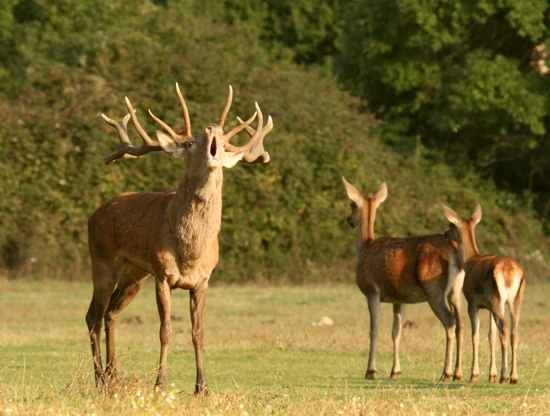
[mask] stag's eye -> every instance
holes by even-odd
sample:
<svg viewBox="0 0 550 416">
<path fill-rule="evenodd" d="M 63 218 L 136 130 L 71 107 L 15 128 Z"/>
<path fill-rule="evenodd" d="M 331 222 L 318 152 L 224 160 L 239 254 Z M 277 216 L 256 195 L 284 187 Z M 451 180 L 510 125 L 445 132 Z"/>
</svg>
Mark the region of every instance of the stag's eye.
<svg viewBox="0 0 550 416">
<path fill-rule="evenodd" d="M 196 143 L 196 141 L 194 140 L 190 140 L 188 141 L 187 141 L 185 145 L 187 149 L 188 149 L 195 145 Z"/>
</svg>

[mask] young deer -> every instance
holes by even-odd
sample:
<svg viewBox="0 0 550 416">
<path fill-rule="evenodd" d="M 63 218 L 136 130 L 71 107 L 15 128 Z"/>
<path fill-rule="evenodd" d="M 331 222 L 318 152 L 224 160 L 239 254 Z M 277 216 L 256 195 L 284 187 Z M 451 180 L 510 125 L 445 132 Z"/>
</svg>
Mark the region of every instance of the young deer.
<svg viewBox="0 0 550 416">
<path fill-rule="evenodd" d="M 195 394 L 208 392 L 203 363 L 203 337 L 202 316 L 207 294 L 209 278 L 219 259 L 218 236 L 221 225 L 223 167 L 231 168 L 240 160 L 250 163 L 269 161 L 269 156 L 263 147 L 263 140 L 273 127 L 271 116 L 264 127 L 262 113 L 256 103 L 257 114 L 228 133 L 224 133 L 223 126 L 232 101 L 232 87 L 219 123 L 208 126 L 202 135 L 193 136 L 186 104 L 176 83 L 176 88 L 185 120 L 185 135 L 179 135 L 149 111 L 150 115 L 170 134 L 157 131 L 158 142 L 151 140 L 138 121 L 130 101 L 126 98 L 129 113 L 119 122 L 102 115 L 105 121 L 116 128 L 120 137 L 120 149 L 104 158 L 106 165 L 122 157 L 138 157 L 152 151 L 162 151 L 183 161 L 186 166 L 177 189 L 166 192 L 131 192 L 118 195 L 97 209 L 88 220 L 89 244 L 92 265 L 93 295 L 86 317 L 90 337 L 95 373 L 96 385 L 101 386 L 116 376 L 115 327 L 117 316 L 136 296 L 150 275 L 154 275 L 157 305 L 160 318 L 160 338 L 161 348 L 156 389 L 165 390 L 167 351 L 172 332 L 170 318 L 171 290 L 178 288 L 189 290 L 192 333 L 196 362 Z M 244 128 L 252 136 L 249 142 L 240 148 L 228 144 L 229 139 Z M 130 118 L 145 144 L 138 148 L 132 145 L 128 137 L 127 124 Z M 100 347 L 101 320 L 105 320 L 107 358 L 105 372 L 102 366 Z M 257 115 L 258 119 L 257 131 L 248 126 Z"/>
<path fill-rule="evenodd" d="M 482 218 L 482 210 L 479 204 L 473 210 L 470 218 L 464 218 L 448 207 L 442 204 L 445 216 L 451 222 L 450 227 L 444 236 L 458 244 L 459 258 L 466 272 L 463 291 L 468 303 L 468 311 L 472 328 L 473 359 L 471 377 L 471 382 L 476 382 L 479 377 L 479 308 L 490 310 L 490 328 L 489 335 L 491 355 L 490 363 L 489 382 L 496 382 L 497 373 L 495 352 L 497 327 L 499 332 L 502 352 L 502 361 L 500 383 L 505 383 L 509 379 L 512 384 L 518 383 L 517 365 L 518 327 L 521 305 L 526 283 L 522 269 L 512 257 L 491 255 L 480 255 L 476 244 L 475 233 L 475 227 Z M 507 346 L 508 330 L 505 318 L 505 307 L 506 303 L 510 309 L 511 326 L 512 365 L 510 379 L 508 375 L 508 350 Z"/>
<path fill-rule="evenodd" d="M 445 327 L 446 333 L 446 351 L 444 369 L 441 379 L 446 381 L 451 378 L 453 345 L 456 331 L 457 343 L 457 359 L 453 378 L 459 381 L 462 377 L 462 320 L 460 314 L 460 299 L 464 273 L 459 266 L 455 247 L 441 235 L 433 235 L 403 238 L 374 238 L 374 225 L 377 207 L 387 198 L 387 186 L 383 182 L 378 188 L 373 197 L 365 197 L 342 177 L 349 198 L 353 201 L 351 205 L 352 212 L 347 220 L 350 226 L 358 229 L 356 244 L 357 256 L 356 281 L 360 289 L 367 299 L 370 318 L 370 342 L 369 359 L 365 377 L 374 380 L 376 371 L 375 359 L 376 345 L 380 316 L 380 302 L 392 303 L 394 316 L 392 334 L 394 348 L 393 353 L 393 364 L 390 377 L 395 378 L 401 374 L 399 355 L 399 348 L 405 305 L 427 301 L 435 314 Z"/>
</svg>

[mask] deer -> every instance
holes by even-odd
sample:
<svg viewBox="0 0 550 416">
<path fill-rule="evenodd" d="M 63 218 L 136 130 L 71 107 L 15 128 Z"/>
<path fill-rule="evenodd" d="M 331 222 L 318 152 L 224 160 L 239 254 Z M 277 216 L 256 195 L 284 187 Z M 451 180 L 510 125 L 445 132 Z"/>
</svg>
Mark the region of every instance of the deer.
<svg viewBox="0 0 550 416">
<path fill-rule="evenodd" d="M 207 296 L 209 279 L 219 260 L 219 246 L 218 237 L 221 227 L 223 167 L 231 168 L 241 161 L 248 163 L 267 163 L 270 159 L 269 153 L 264 149 L 263 140 L 273 127 L 271 115 L 265 125 L 262 113 L 257 102 L 255 114 L 245 122 L 238 118 L 240 124 L 226 134 L 222 128 L 232 103 L 233 91 L 229 86 L 229 95 L 218 124 L 210 124 L 201 135 L 193 135 L 187 106 L 177 83 L 176 90 L 183 113 L 185 130 L 178 134 L 149 110 L 149 114 L 165 131 L 156 131 L 157 141 L 152 140 L 140 124 L 130 100 L 125 98 L 129 113 L 121 120 L 114 120 L 102 114 L 103 120 L 117 130 L 120 143 L 118 150 L 104 157 L 104 163 L 109 164 L 121 158 L 136 158 L 155 151 L 161 151 L 184 162 L 185 167 L 177 188 L 166 192 L 127 192 L 116 196 L 98 208 L 88 219 L 88 236 L 92 270 L 93 294 L 86 317 L 91 346 L 96 386 L 105 388 L 111 380 L 117 380 L 115 345 L 115 328 L 118 315 L 134 299 L 150 276 L 154 275 L 156 300 L 160 321 L 160 355 L 155 386 L 155 391 L 165 391 L 168 347 L 172 332 L 170 317 L 171 307 L 171 291 L 178 288 L 190 291 L 191 336 L 195 354 L 196 368 L 195 394 L 209 394 L 205 376 L 203 348 L 203 312 Z M 131 144 L 127 127 L 129 119 L 144 142 L 141 148 Z M 241 147 L 230 144 L 229 140 L 244 129 L 250 137 L 249 141 Z M 106 352 L 106 366 L 103 370 L 100 343 L 102 320 L 105 324 Z M 249 125 L 257 117 L 258 126 L 256 130 Z"/>
<path fill-rule="evenodd" d="M 481 255 L 476 244 L 475 228 L 482 218 L 482 208 L 478 203 L 474 208 L 469 218 L 462 217 L 450 208 L 442 204 L 444 215 L 450 223 L 449 229 L 445 232 L 445 237 L 458 244 L 459 259 L 465 270 L 465 275 L 463 291 L 468 304 L 468 312 L 471 324 L 472 336 L 473 357 L 470 382 L 474 383 L 478 381 L 480 373 L 479 368 L 479 352 L 480 328 L 479 309 L 488 309 L 490 313 L 490 327 L 489 331 L 490 353 L 490 359 L 489 382 L 496 382 L 497 375 L 496 358 L 496 336 L 498 330 L 501 345 L 502 357 L 500 380 L 501 384 L 507 383 L 516 384 L 518 380 L 517 359 L 518 337 L 518 328 L 522 301 L 526 283 L 522 268 L 512 257 L 497 255 Z M 508 373 L 508 328 L 505 317 L 505 308 L 507 304 L 509 309 L 511 325 L 510 339 L 512 360 L 510 377 Z"/>
<path fill-rule="evenodd" d="M 351 213 L 347 219 L 348 224 L 353 228 L 357 228 L 356 245 L 357 258 L 356 273 L 356 282 L 367 301 L 370 320 L 370 343 L 367 369 L 365 375 L 365 379 L 375 379 L 376 369 L 375 356 L 381 310 L 381 303 L 393 303 L 393 324 L 392 328 L 393 350 L 393 363 L 390 375 L 392 379 L 399 378 L 402 373 L 399 356 L 402 327 L 406 305 L 427 302 L 434 313 L 444 326 L 446 333 L 446 346 L 444 370 L 439 381 L 462 380 L 462 342 L 461 293 L 464 274 L 458 263 L 456 247 L 442 235 L 431 235 L 396 238 L 389 237 L 375 238 L 374 227 L 377 210 L 380 204 L 386 200 L 388 192 L 386 182 L 381 183 L 372 197 L 366 197 L 343 177 L 343 182 L 348 196 L 351 200 Z M 454 372 L 452 374 L 452 356 L 455 337 L 457 341 L 457 355 Z"/>
</svg>

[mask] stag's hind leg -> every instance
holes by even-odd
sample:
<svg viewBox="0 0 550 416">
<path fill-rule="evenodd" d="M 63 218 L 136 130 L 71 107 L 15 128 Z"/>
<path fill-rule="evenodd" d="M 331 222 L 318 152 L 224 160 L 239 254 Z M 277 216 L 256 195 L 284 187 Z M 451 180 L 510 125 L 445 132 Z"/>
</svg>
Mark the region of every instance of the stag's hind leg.
<svg viewBox="0 0 550 416">
<path fill-rule="evenodd" d="M 99 265 L 92 261 L 93 290 L 93 294 L 88 311 L 86 315 L 86 320 L 89 333 L 95 374 L 95 382 L 97 387 L 103 387 L 106 383 L 105 374 L 102 367 L 101 350 L 100 341 L 101 343 L 101 331 L 103 319 L 116 283 L 111 277 L 110 267 L 103 265 Z"/>
<path fill-rule="evenodd" d="M 111 297 L 105 316 L 106 347 L 107 351 L 107 359 L 105 371 L 107 379 L 114 379 L 117 377 L 116 370 L 115 331 L 117 318 L 120 313 L 135 297 L 139 292 L 147 280 L 148 274 L 140 270 L 135 269 L 118 279 L 118 283 Z"/>
</svg>

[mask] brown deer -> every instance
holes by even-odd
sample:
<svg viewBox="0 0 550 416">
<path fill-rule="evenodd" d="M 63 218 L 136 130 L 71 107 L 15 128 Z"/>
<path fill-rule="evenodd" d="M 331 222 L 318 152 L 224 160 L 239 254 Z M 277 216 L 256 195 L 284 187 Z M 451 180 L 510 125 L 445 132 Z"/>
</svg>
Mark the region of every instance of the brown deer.
<svg viewBox="0 0 550 416">
<path fill-rule="evenodd" d="M 463 291 L 468 303 L 468 309 L 472 330 L 473 357 L 471 377 L 470 382 L 476 382 L 479 377 L 479 309 L 488 309 L 490 313 L 490 326 L 489 335 L 491 355 L 490 361 L 489 382 L 496 382 L 497 372 L 495 351 L 497 328 L 500 335 L 502 354 L 502 361 L 500 383 L 505 383 L 509 380 L 514 385 L 518 380 L 517 362 L 518 328 L 522 300 L 526 282 L 522 268 L 513 258 L 507 256 L 489 255 L 481 255 L 477 247 L 475 235 L 475 227 L 480 221 L 482 217 L 482 210 L 479 204 L 473 209 L 470 218 L 462 217 L 450 208 L 442 204 L 445 217 L 451 222 L 450 227 L 445 236 L 458 244 L 459 259 L 464 267 L 466 275 L 464 280 Z M 508 378 L 508 349 L 507 345 L 508 329 L 505 318 L 505 304 L 509 307 L 511 322 L 511 339 L 512 359 L 511 374 Z"/>
<path fill-rule="evenodd" d="M 160 150 L 185 162 L 185 168 L 177 189 L 166 192 L 129 192 L 118 195 L 97 209 L 88 220 L 89 244 L 92 265 L 93 295 L 86 317 L 90 338 L 97 386 L 103 386 L 111 379 L 116 378 L 115 327 L 117 316 L 134 299 L 150 275 L 154 275 L 157 305 L 160 318 L 160 357 L 155 389 L 166 390 L 165 378 L 168 346 L 172 332 L 170 318 L 171 290 L 178 288 L 189 290 L 192 333 L 196 362 L 195 394 L 208 393 L 203 360 L 203 332 L 202 317 L 206 299 L 210 274 L 217 264 L 219 256 L 218 235 L 221 225 L 223 167 L 231 168 L 240 160 L 250 163 L 269 161 L 269 156 L 263 147 L 263 140 L 273 127 L 271 116 L 264 127 L 262 113 L 257 103 L 255 115 L 227 133 L 222 130 L 232 101 L 232 88 L 218 125 L 213 123 L 200 135 L 193 136 L 187 107 L 177 84 L 176 89 L 185 119 L 185 135 L 178 135 L 165 123 L 150 112 L 151 117 L 159 123 L 169 134 L 157 131 L 158 143 L 152 140 L 141 126 L 130 101 L 126 98 L 129 113 L 119 122 L 102 115 L 105 121 L 116 128 L 120 137 L 120 149 L 104 158 L 106 165 L 122 157 L 138 157 L 150 152 Z M 239 147 L 229 144 L 229 139 L 244 128 L 252 137 L 246 145 Z M 145 143 L 139 148 L 132 145 L 128 136 L 127 125 L 129 118 Z M 103 319 L 105 323 L 107 360 L 103 371 L 100 347 L 100 333 Z M 249 126 L 257 114 L 258 120 L 257 131 Z"/>
<path fill-rule="evenodd" d="M 413 304 L 427 301 L 429 305 L 446 330 L 446 351 L 444 369 L 441 380 L 447 381 L 451 378 L 453 345 L 456 335 L 457 341 L 457 357 L 453 378 L 459 381 L 462 377 L 462 332 L 463 324 L 460 313 L 461 292 L 464 273 L 459 266 L 455 247 L 441 235 L 432 235 L 402 238 L 374 238 L 374 225 L 377 208 L 387 198 L 387 186 L 383 182 L 378 188 L 373 197 L 365 197 L 352 185 L 342 178 L 348 195 L 351 200 L 351 214 L 347 220 L 350 226 L 358 229 L 356 243 L 357 255 L 356 282 L 367 300 L 370 317 L 370 347 L 368 364 L 365 377 L 374 380 L 376 371 L 375 359 L 376 345 L 379 326 L 381 302 L 393 304 L 393 364 L 390 377 L 395 379 L 401 375 L 399 352 L 402 326 L 406 304 Z"/>
</svg>

